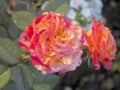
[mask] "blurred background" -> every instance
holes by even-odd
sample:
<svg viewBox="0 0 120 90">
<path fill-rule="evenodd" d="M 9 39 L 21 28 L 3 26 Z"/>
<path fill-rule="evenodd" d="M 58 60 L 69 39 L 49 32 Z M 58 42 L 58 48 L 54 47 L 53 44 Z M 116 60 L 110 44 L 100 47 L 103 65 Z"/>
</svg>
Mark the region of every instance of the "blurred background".
<svg viewBox="0 0 120 90">
<path fill-rule="evenodd" d="M 0 90 L 120 90 L 120 16 L 120 0 L 0 0 Z M 113 69 L 110 71 L 108 71 L 103 68 L 102 67 L 100 71 L 95 71 L 93 65 L 88 65 L 88 61 L 83 61 L 83 64 L 74 71 L 62 74 L 43 75 L 33 67 L 30 61 L 26 56 L 28 55 L 18 46 L 17 41 L 18 38 L 20 34 L 25 28 L 28 25 L 32 22 L 33 18 L 34 18 L 40 15 L 41 13 L 45 12 L 49 12 L 51 11 L 64 14 L 65 14 L 67 18 L 74 20 L 82 27 L 87 31 L 91 24 L 91 18 L 94 17 L 97 21 L 101 21 L 104 22 L 107 27 L 109 27 L 116 41 L 118 50 L 116 53 L 116 57 L 115 61 L 112 62 Z"/>
</svg>

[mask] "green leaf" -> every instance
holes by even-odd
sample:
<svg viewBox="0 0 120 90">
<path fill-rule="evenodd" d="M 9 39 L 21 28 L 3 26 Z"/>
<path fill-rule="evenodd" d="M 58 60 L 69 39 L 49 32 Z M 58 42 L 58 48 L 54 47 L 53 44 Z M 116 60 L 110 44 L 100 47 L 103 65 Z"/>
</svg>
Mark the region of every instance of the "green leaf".
<svg viewBox="0 0 120 90">
<path fill-rule="evenodd" d="M 3 38 L 8 37 L 8 34 L 6 28 L 5 28 L 2 26 L 0 26 L 0 37 L 5 37 Z"/>
<path fill-rule="evenodd" d="M 57 83 L 59 79 L 60 78 L 56 75 L 51 75 L 53 74 L 49 75 L 45 75 L 39 74 L 35 77 L 34 82 L 34 83 L 38 84 L 37 83 L 48 85 L 50 85 L 51 89 L 53 89 Z M 54 82 L 53 83 L 53 81 L 54 81 Z"/>
<path fill-rule="evenodd" d="M 14 82 L 16 86 L 17 90 L 26 90 L 24 84 L 22 74 L 22 69 L 21 68 L 16 66 L 17 67 L 13 67 L 12 70 L 12 79 Z"/>
<path fill-rule="evenodd" d="M 29 89 L 32 88 L 33 82 L 32 76 L 32 72 L 29 67 L 28 65 L 21 64 L 20 66 L 22 67 L 23 75 L 23 79 L 25 86 L 27 90 L 31 90 Z"/>
<path fill-rule="evenodd" d="M 30 24 L 31 24 L 34 18 L 33 14 L 31 12 L 25 11 L 16 11 L 18 12 L 14 12 L 12 15 L 13 22 L 17 25 L 16 26 L 22 30 L 23 30 Z"/>
<path fill-rule="evenodd" d="M 19 29 L 13 24 L 10 24 L 8 27 L 8 32 L 11 38 L 15 39 L 18 38 L 18 37 L 20 33 Z"/>
<path fill-rule="evenodd" d="M 69 9 L 69 4 L 70 3 L 66 2 L 64 3 L 58 7 L 55 11 L 57 13 L 61 13 L 65 15 L 66 15 Z"/>
<path fill-rule="evenodd" d="M 42 72 L 38 71 L 31 63 L 29 65 L 33 75 L 33 84 L 35 85 L 39 83 L 41 85 L 46 85 L 48 88 L 49 85 L 51 89 L 49 90 L 51 90 L 55 87 L 59 80 L 59 76 L 53 74 L 49 75 L 44 75 L 40 73 Z M 54 81 L 54 82 L 53 83 L 53 81 Z M 41 89 L 40 88 L 40 90 L 41 90 Z M 48 85 L 48 86 L 47 86 L 47 85 Z"/>
<path fill-rule="evenodd" d="M 49 84 L 53 89 L 55 87 L 59 80 L 59 77 L 56 75 L 52 74 L 50 75 L 46 75 L 41 79 L 45 80 L 43 81 L 45 84 Z M 54 81 L 54 82 L 53 83 L 53 81 Z"/>
<path fill-rule="evenodd" d="M 0 10 L 4 10 L 4 12 L 7 8 L 7 0 L 0 0 Z"/>
<path fill-rule="evenodd" d="M 117 52 L 116 61 L 120 62 L 120 51 Z"/>
<path fill-rule="evenodd" d="M 69 0 L 50 0 L 47 5 L 45 9 L 45 11 L 50 12 L 50 11 L 54 11 L 58 12 L 59 10 L 59 13 L 67 14 L 65 13 L 67 12 L 66 9 L 67 11 L 69 6 L 68 3 Z M 58 9 L 58 10 L 57 11 L 57 9 Z"/>
<path fill-rule="evenodd" d="M 85 26 L 89 20 L 87 19 L 89 18 L 87 18 L 80 13 L 81 11 L 82 10 L 78 11 L 78 12 L 75 18 L 76 18 L 76 20 L 81 24 L 79 25 Z"/>
<path fill-rule="evenodd" d="M 2 38 L 0 38 L 0 43 L 1 41 L 0 46 L 0 56 L 1 60 L 4 60 L 2 61 L 8 64 L 15 64 L 19 62 L 18 57 L 19 59 L 20 53 L 20 49 L 15 42 L 12 41 L 8 39 Z"/>
<path fill-rule="evenodd" d="M 11 69 L 9 67 L 6 71 L 1 74 L 0 75 L 0 89 L 1 89 L 9 82 L 11 75 Z"/>
<path fill-rule="evenodd" d="M 50 86 L 51 89 L 48 90 L 52 90 L 56 85 L 58 83 L 59 80 L 59 76 L 52 74 L 51 75 L 43 75 L 43 74 L 41 74 L 42 73 L 35 68 L 35 67 L 30 63 L 29 65 L 30 65 L 30 67 L 33 73 L 33 82 L 35 86 L 37 84 L 39 83 L 39 85 L 46 85 L 48 87 Z M 53 82 L 53 81 L 55 81 Z M 48 85 L 48 86 L 47 85 Z M 41 90 L 41 89 L 40 90 Z"/>
<path fill-rule="evenodd" d="M 15 83 L 13 82 L 15 81 L 10 80 L 9 83 L 1 90 L 17 90 L 16 87 Z"/>
<path fill-rule="evenodd" d="M 41 84 L 37 84 L 33 86 L 33 90 L 51 90 L 50 86 L 49 85 Z"/>
<path fill-rule="evenodd" d="M 6 13 L 6 8 L 5 11 L 0 10 L 0 25 L 5 28 L 6 28 L 7 31 L 7 29 L 8 23 L 11 22 L 11 16 L 7 14 Z M 0 6 L 2 6 L 1 4 Z"/>
<path fill-rule="evenodd" d="M 2 74 L 7 68 L 7 66 L 0 64 L 0 74 Z"/>
</svg>

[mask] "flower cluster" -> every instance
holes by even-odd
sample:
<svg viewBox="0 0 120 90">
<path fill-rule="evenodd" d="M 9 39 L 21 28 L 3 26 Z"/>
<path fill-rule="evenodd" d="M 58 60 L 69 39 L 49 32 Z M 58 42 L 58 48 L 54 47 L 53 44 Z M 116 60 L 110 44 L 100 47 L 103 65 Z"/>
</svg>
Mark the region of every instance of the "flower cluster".
<svg viewBox="0 0 120 90">
<path fill-rule="evenodd" d="M 81 12 L 80 12 L 84 17 L 92 19 L 90 18 L 94 17 L 98 20 L 100 20 L 102 17 L 101 12 L 102 14 L 102 9 L 103 5 L 102 0 L 70 0 L 70 7 L 71 7 L 77 10 L 80 8 L 81 8 Z M 72 13 L 69 14 L 72 14 L 73 12 L 72 10 Z M 68 16 L 70 17 L 71 15 Z"/>
<path fill-rule="evenodd" d="M 82 62 L 82 58 L 81 57 L 83 53 L 83 46 L 86 46 L 89 53 L 93 60 L 96 70 L 100 70 L 100 66 L 99 61 L 103 63 L 105 68 L 107 69 L 111 69 L 110 63 L 115 57 L 116 48 L 116 44 L 114 39 L 112 35 L 110 30 L 106 27 L 105 28 L 103 23 L 96 22 L 98 21 L 93 20 L 93 24 L 91 28 L 88 32 L 84 31 L 80 26 L 78 26 L 76 22 L 71 20 L 68 20 L 64 15 L 51 12 L 49 13 L 46 12 L 39 16 L 40 17 L 35 18 L 31 25 L 28 26 L 20 36 L 18 42 L 21 47 L 29 53 L 31 59 L 33 64 L 35 67 L 36 68 L 44 74 L 57 73 L 61 73 L 75 70 L 78 66 L 80 66 Z"/>
</svg>

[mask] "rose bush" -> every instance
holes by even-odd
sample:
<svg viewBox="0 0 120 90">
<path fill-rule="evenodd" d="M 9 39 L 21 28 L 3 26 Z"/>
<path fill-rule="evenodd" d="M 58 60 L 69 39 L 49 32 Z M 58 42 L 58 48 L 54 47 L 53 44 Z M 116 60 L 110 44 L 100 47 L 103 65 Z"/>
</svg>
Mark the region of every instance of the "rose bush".
<svg viewBox="0 0 120 90">
<path fill-rule="evenodd" d="M 101 69 L 100 68 L 100 66 L 99 61 L 103 63 L 105 69 L 110 70 L 111 68 L 110 62 L 114 59 L 115 59 L 115 53 L 117 49 L 116 47 L 116 43 L 112 35 L 110 30 L 108 29 L 110 28 L 105 27 L 103 23 L 101 23 L 97 22 L 94 18 L 93 20 L 93 24 L 91 28 L 87 33 L 87 37 L 88 37 L 87 41 L 88 45 L 87 45 L 91 55 L 92 55 L 93 62 L 96 69 L 97 70 Z"/>
<path fill-rule="evenodd" d="M 56 72 L 60 73 L 75 70 L 76 68 L 76 67 L 80 65 L 82 61 L 81 57 L 82 53 L 83 52 L 81 47 L 82 45 L 81 41 L 82 37 L 82 30 L 76 23 L 76 22 L 66 19 L 64 15 L 60 14 L 56 14 L 56 13 L 51 12 L 49 13 L 44 13 L 38 17 L 34 19 L 33 23 L 26 28 L 22 33 L 19 38 L 19 45 L 23 48 L 28 52 L 29 52 L 33 65 L 40 71 L 42 71 L 43 74 L 56 73 Z"/>
</svg>

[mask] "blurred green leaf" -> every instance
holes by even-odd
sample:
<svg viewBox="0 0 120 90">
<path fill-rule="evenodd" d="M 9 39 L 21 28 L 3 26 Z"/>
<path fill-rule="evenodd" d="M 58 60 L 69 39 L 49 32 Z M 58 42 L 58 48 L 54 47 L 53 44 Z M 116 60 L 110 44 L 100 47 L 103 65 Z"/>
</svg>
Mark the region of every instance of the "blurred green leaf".
<svg viewBox="0 0 120 90">
<path fill-rule="evenodd" d="M 27 90 L 31 90 L 29 89 L 32 88 L 33 82 L 32 76 L 32 72 L 29 67 L 30 66 L 22 64 L 21 66 L 22 66 L 23 75 L 23 79 L 25 86 Z"/>
<path fill-rule="evenodd" d="M 4 72 L 7 68 L 7 66 L 0 64 L 0 74 Z"/>
<path fill-rule="evenodd" d="M 0 10 L 0 25 L 5 28 L 7 27 L 9 22 L 11 22 L 12 18 L 11 20 L 11 16 L 6 13 L 6 9 L 5 11 Z"/>
<path fill-rule="evenodd" d="M 120 51 L 117 52 L 116 61 L 120 62 Z"/>
<path fill-rule="evenodd" d="M 17 67 L 14 67 L 10 70 L 12 70 L 12 79 L 14 82 L 16 86 L 17 90 L 28 90 L 26 89 L 25 88 L 23 80 L 22 73 L 22 72 L 21 68 L 16 66 Z"/>
<path fill-rule="evenodd" d="M 10 80 L 9 83 L 1 90 L 17 90 L 16 87 L 15 83 L 13 82 L 15 81 Z"/>
<path fill-rule="evenodd" d="M 116 71 L 120 72 L 120 62 L 114 62 L 116 63 L 112 63 L 114 64 L 112 65 L 114 70 L 118 70 Z"/>
<path fill-rule="evenodd" d="M 18 12 L 14 12 L 12 15 L 13 22 L 17 25 L 16 26 L 22 30 L 24 30 L 26 27 L 27 26 L 32 23 L 32 22 L 34 18 L 33 14 L 31 12 L 25 11 L 16 11 Z"/>
<path fill-rule="evenodd" d="M 59 76 L 53 74 L 47 75 L 40 74 L 42 73 L 39 71 L 30 63 L 29 65 L 31 70 L 32 70 L 33 74 L 33 84 L 35 85 L 39 84 L 40 85 L 44 85 L 42 86 L 46 85 L 48 88 L 50 85 L 50 89 L 48 90 L 51 90 L 55 87 L 59 80 Z M 38 89 L 37 88 L 37 90 L 38 90 Z M 40 90 L 41 90 L 41 89 L 40 88 Z M 44 90 L 44 89 L 43 88 L 43 90 Z"/>
<path fill-rule="evenodd" d="M 69 3 L 67 2 L 65 2 L 59 6 L 55 11 L 57 13 L 61 13 L 65 15 L 66 15 L 69 9 Z"/>
<path fill-rule="evenodd" d="M 19 29 L 13 24 L 11 24 L 8 26 L 8 30 L 10 37 L 12 37 L 14 39 L 18 38 L 18 37 L 20 33 Z"/>
<path fill-rule="evenodd" d="M 0 0 L 0 10 L 5 10 L 6 12 L 7 8 L 7 0 Z"/>
<path fill-rule="evenodd" d="M 15 42 L 12 41 L 8 39 L 2 38 L 0 38 L 0 43 L 1 41 L 0 46 L 0 57 L 2 61 L 3 59 L 3 62 L 10 64 L 15 64 L 19 62 L 18 59 L 20 55 L 20 49 Z"/>
<path fill-rule="evenodd" d="M 0 89 L 1 89 L 9 82 L 11 75 L 11 69 L 9 67 L 6 71 L 1 74 L 0 75 Z"/>
<path fill-rule="evenodd" d="M 81 24 L 79 25 L 85 26 L 87 24 L 88 20 L 86 17 L 81 14 L 81 11 L 79 11 L 76 16 L 76 20 Z"/>
<path fill-rule="evenodd" d="M 39 84 L 37 84 L 33 86 L 33 90 L 51 90 L 50 86 L 49 85 L 41 84 L 43 85 Z"/>
<path fill-rule="evenodd" d="M 59 14 L 60 13 L 66 14 L 67 11 L 69 6 L 68 1 L 70 0 L 49 0 L 49 1 L 45 9 L 45 11 L 50 12 L 50 11 L 54 11 L 58 12 L 59 10 Z"/>
<path fill-rule="evenodd" d="M 39 74 L 34 78 L 34 82 L 37 84 L 37 83 L 41 84 L 50 85 L 51 89 L 53 89 L 57 83 L 59 79 L 60 78 L 56 75 L 51 75 L 53 74 L 49 75 L 45 75 Z M 53 81 L 54 81 L 54 82 L 53 83 Z"/>
<path fill-rule="evenodd" d="M 8 34 L 6 30 L 3 26 L 0 26 L 0 37 L 5 37 L 3 38 L 8 37 Z"/>
<path fill-rule="evenodd" d="M 120 74 L 120 51 L 118 51 L 117 54 L 115 61 L 116 59 L 116 61 L 112 63 L 113 69 L 119 72 Z"/>
</svg>

